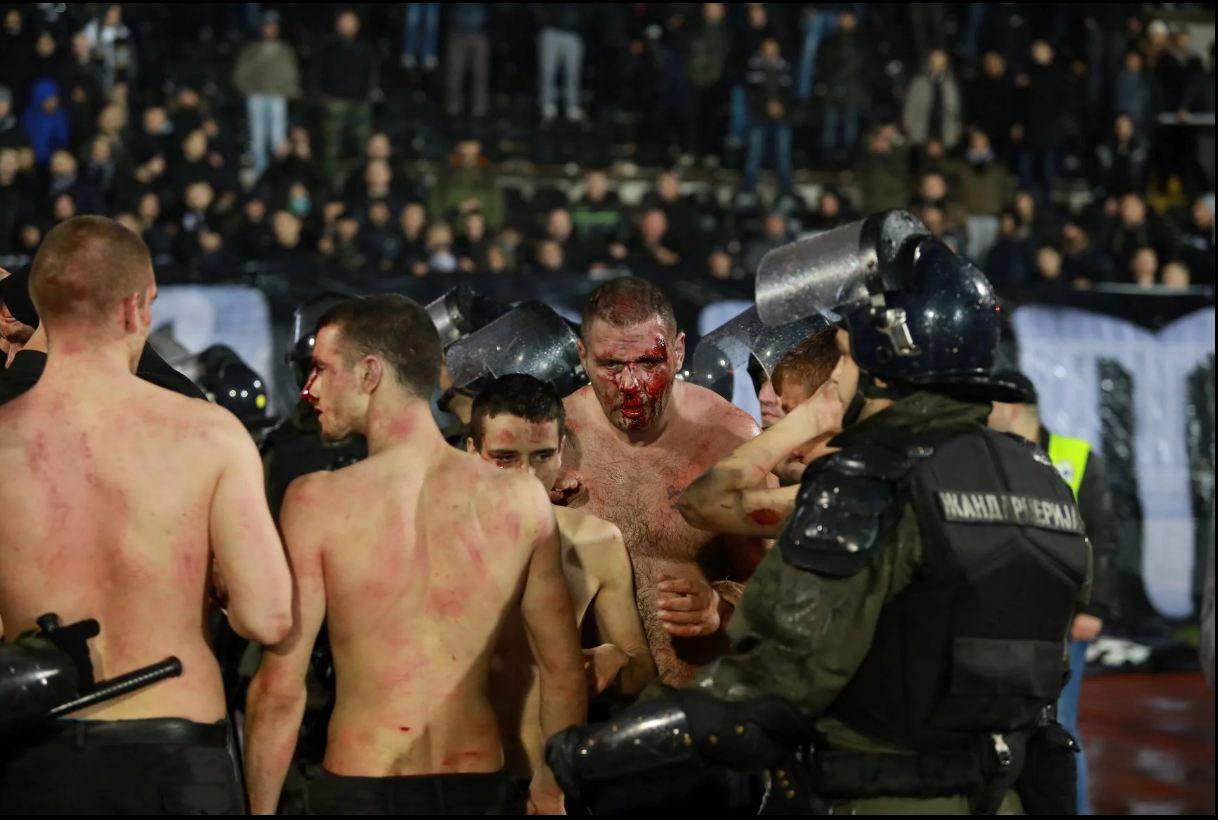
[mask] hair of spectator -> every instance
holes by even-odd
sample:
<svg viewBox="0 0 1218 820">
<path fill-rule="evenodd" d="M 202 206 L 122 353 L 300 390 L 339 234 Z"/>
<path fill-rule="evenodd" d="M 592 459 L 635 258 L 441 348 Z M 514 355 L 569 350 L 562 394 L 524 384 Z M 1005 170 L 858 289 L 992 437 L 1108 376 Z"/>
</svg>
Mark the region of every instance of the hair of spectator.
<svg viewBox="0 0 1218 820">
<path fill-rule="evenodd" d="M 99 325 L 107 321 L 111 312 L 133 294 L 139 294 L 142 306 L 145 289 L 154 283 L 150 253 L 143 239 L 116 221 L 106 217 L 89 215 L 69 218 L 49 231 L 38 248 L 30 272 L 30 294 L 40 317 L 50 327 L 63 320 L 86 325 Z"/>
<path fill-rule="evenodd" d="M 830 377 L 840 356 L 836 343 L 836 328 L 828 327 L 814 334 L 797 345 L 785 354 L 775 367 L 772 376 L 774 390 L 781 395 L 784 383 L 800 384 L 809 396 L 816 392 Z"/>
<path fill-rule="evenodd" d="M 526 374 L 510 374 L 498 378 L 479 393 L 473 403 L 471 410 L 471 434 L 475 447 L 481 448 L 487 420 L 505 414 L 522 418 L 531 423 L 557 422 L 560 443 L 565 431 L 565 413 L 561 399 L 552 385 Z"/>
<path fill-rule="evenodd" d="M 339 331 L 345 359 L 349 366 L 362 357 L 372 355 L 382 358 L 392 369 L 398 382 L 414 396 L 428 400 L 438 388 L 442 356 L 442 347 L 435 327 L 426 311 L 416 302 L 404 296 L 392 294 L 356 298 L 337 304 L 325 312 L 318 321 L 317 330 L 333 324 Z"/>
<path fill-rule="evenodd" d="M 623 327 L 658 318 L 669 333 L 676 333 L 675 313 L 669 300 L 658 287 L 647 280 L 631 276 L 611 280 L 599 286 L 591 295 L 586 303 L 581 316 L 582 330 L 585 334 L 593 320 L 599 320 L 615 327 Z"/>
</svg>

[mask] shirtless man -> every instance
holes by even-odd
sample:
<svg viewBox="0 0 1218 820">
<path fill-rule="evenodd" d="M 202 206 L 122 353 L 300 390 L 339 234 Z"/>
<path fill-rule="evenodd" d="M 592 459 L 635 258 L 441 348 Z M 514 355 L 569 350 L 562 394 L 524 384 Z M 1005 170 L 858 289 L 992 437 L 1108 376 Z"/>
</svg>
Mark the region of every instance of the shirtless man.
<svg viewBox="0 0 1218 820">
<path fill-rule="evenodd" d="M 623 696 L 637 695 L 656 674 L 636 607 L 630 562 L 618 527 L 579 510 L 555 506 L 554 510 L 562 545 L 562 569 L 572 597 L 577 625 L 581 625 L 590 607 L 602 644 L 584 651 L 590 696 L 599 695 L 616 681 Z M 564 415 L 561 401 L 552 386 L 527 375 L 515 374 L 498 378 L 477 395 L 472 408 L 469 450 L 504 469 L 528 471 L 548 490 L 554 487 L 561 471 L 560 451 L 564 430 Z M 522 775 L 545 773 L 542 736 L 538 713 L 536 674 L 532 665 L 519 662 L 529 655 L 517 632 L 509 628 L 501 645 L 495 675 L 494 700 L 509 749 L 509 766 Z M 512 743 L 519 738 L 519 749 Z"/>
<path fill-rule="evenodd" d="M 775 367 L 773 381 L 779 393 L 783 417 L 759 436 L 743 444 L 690 485 L 676 502 L 687 523 L 709 532 L 777 537 L 795 508 L 803 469 L 812 461 L 832 451 L 827 443 L 842 427 L 843 402 L 837 377 L 841 359 L 834 328 L 829 328 L 802 342 L 786 354 Z M 772 489 L 762 483 L 769 472 L 779 476 L 784 486 Z"/>
<path fill-rule="evenodd" d="M 628 277 L 609 281 L 595 290 L 584 309 L 580 355 L 592 384 L 566 398 L 568 453 L 564 460 L 581 476 L 583 488 L 570 504 L 619 526 L 633 565 L 637 600 L 652 654 L 663 682 L 678 687 L 697 669 L 728 649 L 721 626 L 744 583 L 764 553 L 764 543 L 758 538 L 720 538 L 686 524 L 673 503 L 687 485 L 740 444 L 758 434 L 753 420 L 711 391 L 675 379 L 684 359 L 684 334 L 678 333 L 672 308 L 659 289 L 644 280 Z M 709 582 L 723 600 L 721 616 L 708 623 L 702 618 Z"/>
<path fill-rule="evenodd" d="M 519 607 L 540 673 L 542 729 L 545 736 L 584 720 L 586 706 L 583 671 L 571 601 L 562 576 L 557 528 L 546 493 L 529 475 L 504 471 L 447 445 L 432 419 L 428 400 L 437 387 L 442 353 L 436 330 L 423 308 L 401 296 L 379 296 L 335 305 L 318 323 L 313 372 L 304 391 L 317 410 L 324 438 L 338 441 L 358 432 L 368 439 L 369 458 L 331 473 L 314 473 L 295 480 L 287 489 L 280 520 L 295 580 L 295 624 L 285 640 L 267 652 L 251 685 L 248 700 L 246 772 L 253 812 L 274 812 L 291 759 L 305 702 L 305 676 L 315 638 L 325 617 L 338 686 L 321 773 L 306 784 L 311 813 L 477 813 L 521 811 L 525 800 L 516 780 L 505 773 L 501 737 L 486 689 L 490 659 L 503 622 Z M 545 811 L 561 810 L 560 791 L 538 808 Z"/>
<path fill-rule="evenodd" d="M 291 585 L 287 563 L 264 498 L 258 453 L 247 432 L 228 410 L 153 386 L 133 374 L 151 324 L 156 287 L 148 250 L 140 238 L 110 219 L 87 215 L 65 221 L 48 233 L 35 256 L 30 287 L 49 345 L 47 367 L 35 386 L 0 409 L 0 473 L 10 478 L 0 484 L 0 614 L 6 640 L 14 640 L 46 612 L 56 612 L 64 623 L 96 617 L 102 629 L 89 648 L 96 678 L 113 677 L 176 655 L 182 661 L 183 675 L 50 724 L 46 733 L 31 733 L 0 753 L 0 811 L 22 813 L 240 813 L 245 807 L 230 751 L 220 670 L 211 651 L 205 621 L 213 560 L 226 581 L 228 620 L 241 636 L 268 644 L 281 640 L 291 624 Z"/>
</svg>

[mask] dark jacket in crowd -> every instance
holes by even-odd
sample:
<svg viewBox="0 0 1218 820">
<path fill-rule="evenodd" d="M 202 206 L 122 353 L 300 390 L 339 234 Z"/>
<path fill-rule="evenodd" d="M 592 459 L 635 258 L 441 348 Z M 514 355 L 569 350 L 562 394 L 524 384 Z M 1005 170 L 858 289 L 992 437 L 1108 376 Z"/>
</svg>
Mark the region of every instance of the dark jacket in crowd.
<svg viewBox="0 0 1218 820">
<path fill-rule="evenodd" d="M 866 73 L 866 46 L 860 29 L 857 25 L 852 31 L 839 30 L 829 36 L 820 48 L 817 59 L 816 77 L 819 85 L 823 81 L 827 101 L 839 104 L 845 102 L 863 105 L 867 97 Z"/>
<path fill-rule="evenodd" d="M 320 89 L 325 96 L 341 100 L 360 102 L 367 101 L 375 84 L 376 60 L 371 48 L 359 39 L 350 40 L 334 35 L 326 41 L 315 56 L 320 78 Z"/>
<path fill-rule="evenodd" d="M 782 119 L 789 117 L 793 80 L 790 66 L 785 59 L 768 60 L 757 54 L 750 58 L 745 77 L 745 83 L 752 115 L 755 121 L 767 121 L 771 120 L 767 109 L 771 101 L 778 101 L 784 111 Z"/>
<path fill-rule="evenodd" d="M 990 77 L 981 72 L 968 86 L 965 102 L 966 122 L 980 128 L 990 137 L 991 143 L 1001 153 L 1010 145 L 1010 131 L 1015 115 L 1015 90 L 1013 82 L 1008 71 L 999 77 Z"/>
<path fill-rule="evenodd" d="M 1024 132 L 1024 144 L 1033 149 L 1048 149 L 1061 147 L 1066 137 L 1065 121 L 1071 97 L 1069 93 L 1066 74 L 1056 61 L 1048 65 L 1031 64 L 1027 71 L 1029 83 L 1023 94 L 1023 115 L 1021 119 Z"/>
<path fill-rule="evenodd" d="M 725 20 L 711 26 L 702 20 L 696 25 L 687 42 L 685 64 L 687 75 L 692 86 L 701 89 L 711 88 L 723 80 L 727 72 L 731 46 L 731 39 Z"/>
</svg>

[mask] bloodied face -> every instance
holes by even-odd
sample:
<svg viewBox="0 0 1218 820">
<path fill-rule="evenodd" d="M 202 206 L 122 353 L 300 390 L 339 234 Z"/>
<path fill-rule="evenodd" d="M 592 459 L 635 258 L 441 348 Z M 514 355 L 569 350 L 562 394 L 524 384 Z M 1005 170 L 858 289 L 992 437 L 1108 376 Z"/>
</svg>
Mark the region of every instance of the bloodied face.
<svg viewBox="0 0 1218 820">
<path fill-rule="evenodd" d="M 507 412 L 485 418 L 480 446 L 475 447 L 473 440 L 469 440 L 469 450 L 505 469 L 527 470 L 539 480 L 548 491 L 557 483 L 560 471 L 559 449 L 561 444 L 561 437 L 558 420 L 534 422 Z"/>
<path fill-rule="evenodd" d="M 357 433 L 368 406 L 368 395 L 360 389 L 359 362 L 350 361 L 344 348 L 340 329 L 334 325 L 327 325 L 318 332 L 313 352 L 313 369 L 300 397 L 313 407 L 318 416 L 323 437 L 330 441 L 339 441 Z"/>
<path fill-rule="evenodd" d="M 650 320 L 619 327 L 595 318 L 584 330 L 580 348 L 584 365 L 596 396 L 608 420 L 621 431 L 629 433 L 645 432 L 662 419 L 671 397 L 675 377 L 684 360 L 684 334 L 676 333 L 656 317 Z"/>
</svg>

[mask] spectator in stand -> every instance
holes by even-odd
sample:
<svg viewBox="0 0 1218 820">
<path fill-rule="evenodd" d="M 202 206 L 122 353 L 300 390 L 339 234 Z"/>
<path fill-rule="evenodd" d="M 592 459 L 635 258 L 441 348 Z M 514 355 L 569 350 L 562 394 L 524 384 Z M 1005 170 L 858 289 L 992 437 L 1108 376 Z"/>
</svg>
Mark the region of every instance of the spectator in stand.
<svg viewBox="0 0 1218 820">
<path fill-rule="evenodd" d="M 967 148 L 961 160 L 954 164 L 954 186 L 960 205 L 968 215 L 997 216 L 1013 193 L 1013 180 L 1005 164 L 997 158 L 987 133 L 979 128 L 970 128 L 968 134 Z"/>
<path fill-rule="evenodd" d="M 1019 137 L 1018 167 L 1021 185 L 1032 190 L 1042 202 L 1048 202 L 1056 181 L 1062 147 L 1065 140 L 1064 121 L 1070 104 L 1065 73 L 1058 63 L 1052 46 L 1044 39 L 1034 41 L 1031 47 L 1032 63 L 1019 82 L 1023 89 L 1022 115 L 1016 132 Z"/>
<path fill-rule="evenodd" d="M 1013 207 L 1019 219 L 1020 229 L 1035 245 L 1056 242 L 1061 230 L 1061 220 L 1052 205 L 1040 203 L 1029 190 L 1021 188 L 1017 190 L 1013 199 Z"/>
<path fill-rule="evenodd" d="M 746 80 L 750 60 L 760 51 L 764 39 L 775 35 L 775 31 L 770 22 L 766 4 L 762 3 L 747 3 L 745 25 L 737 32 L 734 45 L 729 56 L 730 75 L 732 86 L 730 97 L 730 119 L 727 145 L 734 151 L 744 144 L 747 138 L 751 119 Z"/>
<path fill-rule="evenodd" d="M 389 163 L 382 159 L 373 159 L 367 164 L 363 180 L 364 184 L 357 195 L 347 200 L 347 206 L 350 211 L 357 213 L 364 212 L 373 202 L 387 202 L 393 212 L 399 211 L 403 203 L 394 187 L 394 174 Z"/>
<path fill-rule="evenodd" d="M 1120 197 L 1116 218 L 1109 221 L 1109 229 L 1104 243 L 1107 253 L 1113 258 L 1120 269 L 1129 269 L 1131 258 L 1140 249 L 1146 247 L 1153 249 L 1159 259 L 1169 256 L 1173 243 L 1168 228 L 1157 215 L 1148 208 L 1143 197 L 1131 192 Z"/>
<path fill-rule="evenodd" d="M 542 239 L 557 243 L 561 248 L 566 267 L 572 270 L 582 272 L 586 271 L 593 260 L 588 250 L 575 232 L 574 225 L 570 211 L 565 208 L 554 208 L 547 215 Z"/>
<path fill-rule="evenodd" d="M 1123 53 L 1125 69 L 1130 67 L 1129 53 L 1126 49 L 1126 35 L 1131 19 L 1137 19 L 1137 7 L 1125 4 L 1113 3 L 1090 6 L 1084 21 L 1086 33 L 1086 52 L 1088 68 L 1088 92 L 1093 116 L 1107 119 L 1113 109 L 1107 95 L 1115 90 L 1112 100 L 1116 103 L 1118 112 L 1125 98 L 1119 78 L 1114 90 L 1110 79 L 1117 75 L 1119 64 Z"/>
<path fill-rule="evenodd" d="M 1052 244 L 1044 244 L 1037 249 L 1035 260 L 1035 282 L 1032 289 L 1033 298 L 1053 301 L 1061 298 L 1072 290 L 1071 283 L 1068 278 L 1063 275 L 1062 255 Z"/>
<path fill-rule="evenodd" d="M 0 256 L 7 256 L 17 253 L 19 228 L 30 221 L 34 210 L 33 202 L 26 196 L 18 174 L 19 169 L 17 151 L 0 145 Z"/>
<path fill-rule="evenodd" d="M 458 258 L 458 266 L 463 272 L 476 273 L 485 271 L 488 267 L 490 246 L 494 243 L 488 232 L 485 216 L 481 213 L 475 211 L 462 216 L 459 224 L 458 236 L 454 245 L 454 251 Z"/>
<path fill-rule="evenodd" d="M 725 104 L 728 93 L 726 83 L 731 42 L 731 35 L 725 20 L 726 8 L 724 3 L 703 3 L 701 18 L 687 38 L 685 56 L 685 64 L 691 91 L 690 131 L 687 140 L 690 152 L 700 160 L 711 154 L 718 157 L 725 129 L 724 120 Z"/>
<path fill-rule="evenodd" d="M 333 235 L 323 237 L 318 244 L 318 248 L 324 259 L 327 266 L 352 276 L 358 275 L 368 268 L 369 262 L 362 239 L 359 221 L 351 216 L 343 216 L 336 220 Z"/>
<path fill-rule="evenodd" d="M 968 116 L 968 121 L 990 136 L 996 151 L 1006 158 L 1010 144 L 1015 111 L 1015 85 L 1002 55 L 993 50 L 985 52 L 982 61 L 982 69 L 979 75 L 969 84 L 965 109 Z"/>
<path fill-rule="evenodd" d="M 464 90 L 466 73 L 470 75 L 472 83 L 470 114 L 475 118 L 483 118 L 489 113 L 489 86 L 490 46 L 487 32 L 488 18 L 486 3 L 455 3 L 448 6 L 448 31 L 446 45 L 445 91 L 447 99 L 446 110 L 449 117 L 458 117 L 464 110 Z"/>
<path fill-rule="evenodd" d="M 807 102 L 812 98 L 818 64 L 819 50 L 824 38 L 836 30 L 840 18 L 832 7 L 825 7 L 820 4 L 807 4 L 801 17 L 800 28 L 803 35 L 800 51 L 796 92 L 796 98 L 801 102 Z"/>
<path fill-rule="evenodd" d="M 1100 249 L 1096 247 L 1086 229 L 1075 220 L 1068 220 L 1062 230 L 1062 263 L 1063 271 L 1075 288 L 1088 288 L 1095 284 L 1111 281 L 1113 277 L 1113 269 L 1112 260 Z"/>
<path fill-rule="evenodd" d="M 140 197 L 137 207 L 137 217 L 141 226 L 140 235 L 148 246 L 154 266 L 158 269 L 174 263 L 174 248 L 173 239 L 162 220 L 163 213 L 160 199 L 156 193 L 146 192 Z"/>
<path fill-rule="evenodd" d="M 325 187 L 325 178 L 314 158 L 310 133 L 304 126 L 295 126 L 290 129 L 287 143 L 281 146 L 273 163 L 264 180 L 267 189 L 281 195 L 292 182 L 298 180 L 304 183 L 310 190 L 320 190 Z"/>
<path fill-rule="evenodd" d="M 84 169 L 81 175 L 83 183 L 98 193 L 102 197 L 99 209 L 90 213 L 111 213 L 115 202 L 119 177 L 127 173 L 126 168 L 120 164 L 114 155 L 112 139 L 103 134 L 98 134 L 91 139 L 85 149 L 82 161 Z"/>
<path fill-rule="evenodd" d="M 910 204 L 913 209 L 918 210 L 933 208 L 940 212 L 943 220 L 941 233 L 949 234 L 962 243 L 967 239 L 967 213 L 963 207 L 953 199 L 946 178 L 941 173 L 928 173 L 921 176 L 918 182 L 918 189 Z"/>
<path fill-rule="evenodd" d="M 238 54 L 232 80 L 240 93 L 246 97 L 246 108 L 253 168 L 256 177 L 261 177 L 269 165 L 270 157 L 287 138 L 288 99 L 299 99 L 301 94 L 300 77 L 295 51 L 290 45 L 280 39 L 280 15 L 273 10 L 265 13 L 261 21 L 261 39 L 246 44 Z"/>
<path fill-rule="evenodd" d="M 1158 283 L 1159 257 L 1156 251 L 1150 247 L 1140 247 L 1135 250 L 1129 258 L 1127 269 L 1128 280 L 1143 288 L 1154 288 Z"/>
<path fill-rule="evenodd" d="M 13 114 L 12 99 L 12 92 L 8 86 L 0 85 L 0 150 L 18 147 L 24 140 L 17 117 Z"/>
<path fill-rule="evenodd" d="M 248 197 L 242 205 L 240 212 L 240 220 L 233 234 L 234 249 L 244 260 L 257 262 L 268 256 L 274 244 L 274 235 L 270 225 L 267 201 L 262 197 L 256 194 Z"/>
<path fill-rule="evenodd" d="M 360 19 L 354 11 L 344 8 L 335 17 L 335 35 L 324 43 L 315 62 L 320 78 L 319 86 L 323 96 L 325 173 L 333 189 L 342 189 L 342 175 L 339 166 L 340 159 L 348 155 L 345 141 L 349 138 L 352 145 L 361 146 L 366 144 L 372 130 L 372 95 L 377 86 L 377 68 L 375 56 L 367 45 L 359 40 Z"/>
<path fill-rule="evenodd" d="M 899 129 L 893 124 L 883 124 L 873 129 L 868 137 L 867 151 L 858 168 L 860 183 L 862 209 L 866 214 L 906 206 L 910 197 L 909 166 L 909 153 Z"/>
<path fill-rule="evenodd" d="M 452 273 L 458 270 L 458 261 L 453 249 L 454 240 L 450 225 L 442 219 L 432 223 L 428 226 L 425 237 L 425 251 L 429 273 Z"/>
<path fill-rule="evenodd" d="M 818 195 L 814 212 L 806 219 L 804 227 L 809 230 L 818 231 L 828 230 L 846 223 L 857 220 L 858 216 L 849 203 L 834 189 L 830 187 L 824 187 Z"/>
<path fill-rule="evenodd" d="M 590 250 L 607 247 L 610 242 L 618 239 L 624 223 L 623 207 L 616 193 L 608 189 L 608 176 L 601 170 L 590 170 L 585 175 L 585 191 L 571 209 L 572 222 L 584 246 Z"/>
<path fill-rule="evenodd" d="M 1095 148 L 1095 167 L 1093 180 L 1097 197 L 1122 196 L 1124 193 L 1144 190 L 1150 149 L 1147 141 L 1137 132 L 1130 114 L 1120 113 L 1114 119 L 1112 133 L 1104 142 Z"/>
<path fill-rule="evenodd" d="M 420 63 L 426 72 L 434 70 L 438 64 L 438 36 L 440 3 L 406 3 L 405 8 L 404 43 L 401 59 L 402 68 L 413 71 Z"/>
<path fill-rule="evenodd" d="M 367 259 L 367 269 L 378 274 L 387 274 L 392 272 L 402 249 L 403 240 L 398 226 L 393 218 L 394 210 L 388 201 L 377 200 L 370 203 L 363 213 L 361 229 L 362 236 L 361 243 Z"/>
<path fill-rule="evenodd" d="M 823 82 L 821 156 L 833 166 L 844 164 L 854 149 L 858 139 L 860 110 L 867 105 L 866 64 L 867 47 L 858 26 L 858 19 L 854 10 L 847 7 L 838 12 L 837 29 L 828 38 L 820 52 L 817 71 Z"/>
<path fill-rule="evenodd" d="M 749 130 L 748 156 L 744 176 L 744 191 L 754 193 L 768 142 L 773 144 L 780 194 L 789 194 L 792 184 L 790 110 L 793 80 L 789 64 L 783 59 L 779 42 L 776 37 L 768 37 L 762 41 L 761 50 L 749 60 L 745 81 L 748 92 L 752 120 Z"/>
<path fill-rule="evenodd" d="M 130 141 L 127 119 L 127 112 L 124 106 L 114 103 L 109 103 L 102 107 L 97 115 L 95 134 L 106 137 L 110 143 L 115 155 L 124 159 L 130 154 L 128 148 Z"/>
<path fill-rule="evenodd" d="M 85 26 L 82 32 L 88 40 L 92 53 L 100 59 L 103 69 L 103 75 L 106 91 L 111 91 L 117 84 L 130 85 L 135 79 L 137 67 L 137 58 L 134 40 L 130 31 L 123 22 L 121 4 L 101 5 L 101 18 L 95 17 Z"/>
<path fill-rule="evenodd" d="M 642 212 L 638 220 L 637 229 L 626 243 L 615 243 L 610 246 L 609 254 L 612 259 L 623 264 L 633 273 L 640 276 L 655 275 L 672 272 L 682 264 L 681 258 L 672 246 L 668 236 L 668 225 L 664 211 L 658 208 L 651 208 Z"/>
<path fill-rule="evenodd" d="M 169 153 L 173 131 L 173 126 L 164 107 L 160 105 L 149 105 L 144 109 L 140 118 L 141 130 L 131 138 L 131 149 L 134 162 L 141 165 L 159 155 L 163 160 Z"/>
<path fill-rule="evenodd" d="M 454 213 L 462 214 L 477 210 L 486 216 L 490 230 L 497 231 L 503 224 L 506 206 L 503 191 L 497 185 L 494 177 L 486 167 L 486 161 L 482 154 L 482 144 L 476 139 L 466 137 L 459 140 L 447 167 L 440 172 L 429 198 L 429 211 L 432 219 L 443 219 Z"/>
<path fill-rule="evenodd" d="M 302 245 L 303 231 L 303 221 L 288 211 L 276 211 L 272 219 L 272 228 L 274 236 L 274 244 L 266 260 L 282 272 L 290 274 L 296 273 L 302 268 L 311 268 L 312 254 Z"/>
<path fill-rule="evenodd" d="M 211 156 L 208 138 L 202 128 L 186 134 L 180 145 L 180 152 L 171 164 L 169 171 L 170 181 L 175 190 L 184 191 L 187 185 L 200 181 L 208 182 L 214 190 L 227 190 L 218 164 L 223 162 L 217 155 Z"/>
<path fill-rule="evenodd" d="M 782 212 L 774 211 L 767 214 L 763 222 L 761 236 L 751 240 L 745 244 L 742 259 L 744 267 L 750 276 L 755 276 L 758 267 L 762 259 L 769 251 L 788 243 L 793 239 L 788 224 L 786 216 Z"/>
<path fill-rule="evenodd" d="M 401 211 L 399 219 L 402 238 L 402 246 L 398 260 L 398 268 L 417 276 L 425 275 L 427 271 L 425 242 L 426 232 L 426 210 L 423 204 L 418 202 L 410 202 Z"/>
<path fill-rule="evenodd" d="M 1004 299 L 1017 299 L 1032 280 L 1035 269 L 1033 246 L 1020 228 L 1019 216 L 1011 209 L 1004 209 L 999 216 L 998 238 L 987 255 L 984 268 L 987 276 Z"/>
<path fill-rule="evenodd" d="M 704 243 L 697 210 L 686 197 L 682 196 L 680 188 L 680 178 L 676 171 L 666 170 L 657 176 L 655 189 L 645 197 L 643 203 L 644 207 L 655 207 L 664 210 L 668 226 L 668 237 L 674 250 L 683 258 L 693 259 L 704 255 Z"/>
<path fill-rule="evenodd" d="M 36 36 L 33 52 L 29 59 L 26 72 L 36 80 L 42 78 L 51 79 L 60 84 L 65 66 L 64 56 L 58 49 L 54 35 L 49 31 L 44 29 Z"/>
<path fill-rule="evenodd" d="M 1156 87 L 1151 77 L 1145 72 L 1144 59 L 1141 53 L 1135 49 L 1130 49 L 1125 55 L 1122 69 L 1116 76 L 1113 95 L 1115 114 L 1128 116 L 1137 135 L 1144 141 L 1154 131 L 1154 118 L 1157 112 Z"/>
<path fill-rule="evenodd" d="M 1189 267 L 1179 261 L 1172 261 L 1163 266 L 1161 273 L 1161 283 L 1163 287 L 1170 289 L 1188 289 L 1192 283 Z"/>
<path fill-rule="evenodd" d="M 571 122 L 582 121 L 584 114 L 581 106 L 582 68 L 585 46 L 582 29 L 584 11 L 580 4 L 539 4 L 540 32 L 538 44 L 539 86 L 539 102 L 543 121 L 552 122 L 558 114 L 556 82 L 558 71 L 562 70 L 564 83 L 563 96 L 566 119 Z"/>
<path fill-rule="evenodd" d="M 86 179 L 82 179 L 79 173 L 79 165 L 75 157 L 68 151 L 62 150 L 54 153 L 49 164 L 48 184 L 47 189 L 48 198 L 52 200 L 62 195 L 67 195 L 72 199 L 76 213 L 93 214 L 105 212 L 105 202 L 100 192 Z"/>
<path fill-rule="evenodd" d="M 717 248 L 712 250 L 707 259 L 706 274 L 710 278 L 722 281 L 745 279 L 749 278 L 749 274 L 725 248 Z"/>
<path fill-rule="evenodd" d="M 40 166 L 45 166 L 55 151 L 69 148 L 69 123 L 67 114 L 60 105 L 60 92 L 57 83 L 50 79 L 40 79 L 33 86 L 30 105 L 22 117 L 22 126 L 33 149 L 36 163 Z"/>
<path fill-rule="evenodd" d="M 71 38 L 71 57 L 63 72 L 63 89 L 66 99 L 73 132 L 83 131 L 86 124 L 94 122 L 105 99 L 105 85 L 102 70 L 93 58 L 92 47 L 83 32 L 78 32 Z"/>
<path fill-rule="evenodd" d="M 937 48 L 930 53 L 924 70 L 913 78 L 906 93 L 903 118 L 905 132 L 912 144 L 921 146 L 933 139 L 939 139 L 948 151 L 954 149 L 962 137 L 962 108 L 960 88 L 951 70 L 947 52 Z"/>
<path fill-rule="evenodd" d="M 1211 208 L 1211 201 L 1204 197 L 1196 197 L 1188 210 L 1187 217 L 1180 220 L 1178 254 L 1191 273 L 1192 282 L 1199 285 L 1213 285 L 1215 276 L 1215 237 L 1214 214 Z"/>
<path fill-rule="evenodd" d="M 548 239 L 542 239 L 537 244 L 535 255 L 535 262 L 530 268 L 530 272 L 535 275 L 550 276 L 570 276 L 574 272 L 567 266 L 563 247 L 559 242 Z"/>
</svg>

